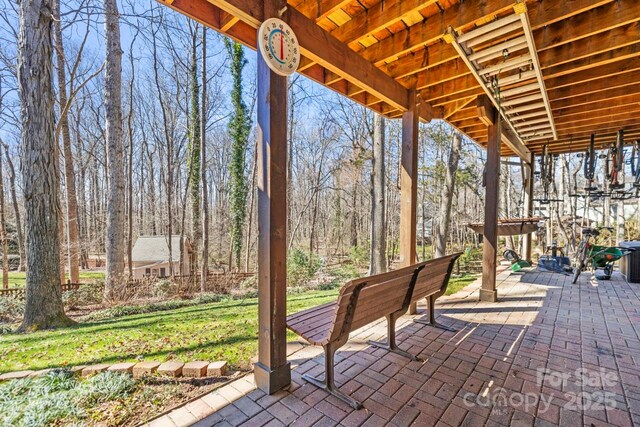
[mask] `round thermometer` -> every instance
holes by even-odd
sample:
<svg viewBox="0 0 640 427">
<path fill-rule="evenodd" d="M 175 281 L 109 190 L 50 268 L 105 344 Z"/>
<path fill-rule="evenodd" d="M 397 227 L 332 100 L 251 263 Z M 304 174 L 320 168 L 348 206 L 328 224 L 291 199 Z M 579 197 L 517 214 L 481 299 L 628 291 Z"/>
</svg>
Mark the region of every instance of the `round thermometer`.
<svg viewBox="0 0 640 427">
<path fill-rule="evenodd" d="M 259 47 L 262 55 L 270 69 L 282 76 L 288 76 L 294 73 L 298 68 L 300 61 L 300 51 L 298 41 L 292 29 L 283 21 L 277 18 L 270 18 L 263 22 L 259 30 Z"/>
</svg>

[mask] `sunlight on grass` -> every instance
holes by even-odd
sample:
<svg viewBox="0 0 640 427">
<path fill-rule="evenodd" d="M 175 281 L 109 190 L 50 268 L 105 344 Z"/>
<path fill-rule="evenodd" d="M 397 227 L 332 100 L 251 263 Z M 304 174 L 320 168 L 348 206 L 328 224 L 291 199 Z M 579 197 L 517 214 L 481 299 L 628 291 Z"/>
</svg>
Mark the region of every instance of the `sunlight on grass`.
<svg viewBox="0 0 640 427">
<path fill-rule="evenodd" d="M 99 363 L 144 360 L 164 361 L 173 358 L 184 361 L 193 360 L 227 360 L 234 368 L 248 368 L 252 357 L 257 353 L 257 298 L 242 300 L 232 300 L 194 306 L 173 310 L 129 316 L 83 324 L 70 328 L 53 331 L 43 331 L 30 334 L 9 334 L 0 336 L 0 372 Z M 334 300 L 339 290 L 311 292 L 289 296 L 287 308 L 290 313 Z M 294 339 L 294 334 L 289 334 L 290 339 Z"/>
<path fill-rule="evenodd" d="M 449 282 L 448 289 L 447 287 L 446 295 L 451 295 L 459 291 L 469 284 L 476 280 L 480 275 L 476 275 L 466 274 L 460 277 L 452 277 Z"/>
</svg>

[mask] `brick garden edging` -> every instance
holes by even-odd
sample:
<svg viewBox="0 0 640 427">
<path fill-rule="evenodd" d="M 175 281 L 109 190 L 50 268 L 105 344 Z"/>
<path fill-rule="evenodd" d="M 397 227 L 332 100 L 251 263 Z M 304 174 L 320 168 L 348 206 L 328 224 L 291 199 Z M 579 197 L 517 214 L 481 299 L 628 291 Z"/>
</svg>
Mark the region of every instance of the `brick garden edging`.
<svg viewBox="0 0 640 427">
<path fill-rule="evenodd" d="M 202 361 L 193 361 L 186 363 L 175 361 L 170 361 L 162 363 L 154 361 L 146 361 L 142 362 L 127 362 L 111 364 L 105 364 L 85 365 L 75 366 L 70 368 L 73 373 L 84 377 L 88 377 L 105 371 L 126 373 L 131 375 L 135 378 L 140 378 L 147 375 L 158 375 L 177 378 L 178 377 L 196 378 L 211 377 L 223 377 L 227 375 L 228 365 L 226 361 L 218 361 L 214 362 Z M 0 382 L 9 380 L 43 376 L 52 371 L 52 368 L 35 371 L 29 370 L 10 372 L 0 375 Z"/>
</svg>

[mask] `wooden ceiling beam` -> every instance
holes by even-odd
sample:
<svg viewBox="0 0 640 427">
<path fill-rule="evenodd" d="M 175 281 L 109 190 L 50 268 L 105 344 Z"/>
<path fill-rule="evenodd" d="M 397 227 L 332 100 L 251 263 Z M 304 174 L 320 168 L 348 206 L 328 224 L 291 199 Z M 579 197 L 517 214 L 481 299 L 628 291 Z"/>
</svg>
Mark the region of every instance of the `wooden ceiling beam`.
<svg viewBox="0 0 640 427">
<path fill-rule="evenodd" d="M 561 116 L 560 118 L 556 118 L 556 124 L 560 125 L 569 124 L 578 124 L 584 122 L 589 122 L 606 117 L 611 119 L 621 117 L 619 116 L 640 117 L 640 103 L 634 103 L 636 104 L 618 107 L 609 107 L 603 110 L 601 110 L 578 114 L 573 116 Z"/>
<path fill-rule="evenodd" d="M 603 129 L 615 127 L 621 127 L 632 125 L 640 125 L 640 116 L 636 113 L 630 112 L 624 116 L 604 116 L 601 118 L 595 119 L 586 123 L 582 122 L 576 123 L 566 123 L 558 129 L 559 133 L 566 134 L 585 131 L 590 132 L 594 132 L 599 129 Z"/>
<path fill-rule="evenodd" d="M 481 124 L 486 128 L 490 126 L 496 125 L 496 121 L 499 117 L 497 110 L 487 95 L 481 95 L 476 98 L 476 106 L 478 118 L 480 119 Z M 530 162 L 530 152 L 524 144 L 519 139 L 511 129 L 506 126 L 501 126 L 501 140 L 515 153 L 525 162 Z M 481 132 L 484 129 L 480 128 Z"/>
<path fill-rule="evenodd" d="M 593 81 L 608 77 L 614 77 L 628 72 L 640 70 L 640 56 L 623 61 L 617 61 L 585 69 L 569 74 L 553 78 L 549 78 L 545 79 L 546 86 L 548 91 L 556 90 L 562 88 L 585 82 Z"/>
<path fill-rule="evenodd" d="M 538 153 L 542 151 L 543 147 L 547 146 L 548 150 L 554 153 L 574 153 L 585 152 L 590 143 L 590 135 L 582 136 L 566 140 L 562 140 L 550 142 L 546 141 L 537 141 L 530 144 L 531 151 Z M 595 146 L 597 150 L 603 150 L 607 148 L 610 143 L 614 142 L 617 134 L 617 130 L 595 134 Z M 640 137 L 640 128 L 625 130 L 625 140 L 632 141 Z"/>
<path fill-rule="evenodd" d="M 294 5 L 297 10 L 307 17 L 317 22 L 326 18 L 335 12 L 351 3 L 351 0 L 304 0 L 296 5 Z"/>
<path fill-rule="evenodd" d="M 581 105 L 591 105 L 609 101 L 629 96 L 630 95 L 635 95 L 640 94 L 640 85 L 630 85 L 596 93 L 597 94 L 588 94 L 568 99 L 564 99 L 557 101 L 551 101 L 554 115 L 560 110 L 567 108 L 572 109 Z"/>
<path fill-rule="evenodd" d="M 616 132 L 617 130 L 624 129 L 625 131 L 635 129 L 640 127 L 640 123 L 636 120 L 632 120 L 628 122 L 613 123 L 596 129 L 578 130 L 571 132 L 565 133 L 559 138 L 559 142 L 561 140 L 569 141 L 573 140 L 594 134 L 603 133 L 603 134 Z"/>
<path fill-rule="evenodd" d="M 609 76 L 637 69 L 640 65 L 640 41 L 638 43 L 608 52 L 596 54 L 595 56 L 581 59 L 574 63 L 564 63 L 560 66 L 566 71 L 554 78 L 545 77 L 545 82 L 550 96 L 557 85 L 563 86 L 598 79 L 598 71 L 604 76 Z M 460 98 L 471 96 L 475 94 L 479 94 L 481 90 L 468 70 L 459 68 L 463 65 L 457 60 L 450 63 L 432 68 L 419 75 L 416 86 L 425 98 L 435 105 L 440 105 L 455 101 Z M 547 74 L 546 70 L 550 68 L 543 67 L 543 74 Z M 564 62 L 567 57 L 557 57 Z M 575 64 L 576 69 L 571 68 Z M 567 56 L 572 54 L 568 51 Z"/>
<path fill-rule="evenodd" d="M 302 54 L 330 71 L 340 75 L 352 83 L 364 89 L 371 94 L 400 109 L 409 110 L 409 90 L 404 87 L 358 55 L 341 42 L 319 27 L 295 9 L 289 8 L 285 18 L 296 34 L 300 42 Z"/>
<path fill-rule="evenodd" d="M 332 73 L 338 74 L 351 83 L 362 88 L 371 95 L 395 107 L 405 111 L 409 109 L 409 90 L 365 60 L 296 9 L 290 7 L 284 12 L 283 19 L 289 23 L 299 39 L 302 55 Z M 262 2 L 250 2 L 243 0 L 178 0 L 170 1 L 158 0 L 161 2 L 215 29 L 220 31 L 220 11 L 239 17 L 240 21 L 229 29 L 228 34 L 233 36 L 231 30 L 238 32 L 242 30 L 241 37 L 236 37 L 239 41 L 255 49 L 256 29 L 262 21 Z M 425 120 L 432 119 L 428 115 L 433 110 L 424 102 L 421 111 Z"/>
<path fill-rule="evenodd" d="M 580 59 L 558 65 L 545 68 L 544 73 L 545 79 L 548 79 L 568 75 L 592 68 L 628 60 L 638 57 L 640 54 L 640 42 L 625 46 L 624 47 L 606 51 L 590 56 L 585 56 Z"/>
<path fill-rule="evenodd" d="M 567 86 L 556 90 L 550 91 L 549 96 L 552 101 L 556 101 L 599 92 L 606 91 L 621 87 L 640 84 L 640 70 L 636 71 L 630 72 L 616 79 L 611 78 L 606 76 L 600 79 L 576 84 L 571 86 Z"/>
<path fill-rule="evenodd" d="M 470 105 L 475 101 L 476 97 L 472 96 L 458 101 L 455 104 L 444 109 L 443 119 L 448 119 L 453 116 L 461 110 Z"/>
<path fill-rule="evenodd" d="M 498 14 L 508 10 L 513 6 L 513 0 L 495 0 L 482 2 L 462 2 L 445 9 L 442 13 L 427 18 L 422 22 L 397 33 L 365 49 L 361 53 L 366 59 L 379 65 L 415 50 L 420 47 L 429 45 L 442 38 L 450 25 L 457 31 L 467 26 L 485 22 Z M 528 1 L 527 2 L 529 18 L 534 31 L 557 22 L 568 19 L 581 13 L 609 3 L 613 0 L 596 1 L 590 0 L 572 0 L 570 8 L 563 2 L 546 1 L 538 2 Z M 618 0 L 630 5 L 636 0 Z M 540 50 L 539 41 L 536 37 L 536 44 Z M 551 37 L 546 35 L 547 40 Z"/>
<path fill-rule="evenodd" d="M 407 16 L 417 12 L 435 3 L 437 0 L 386 0 L 378 3 L 359 14 L 352 17 L 352 19 L 336 29 L 331 33 L 338 39 L 352 45 L 358 41 L 368 36 L 384 29 L 400 21 Z"/>
<path fill-rule="evenodd" d="M 574 43 L 566 48 L 543 51 L 539 56 L 546 83 L 551 78 L 558 77 L 593 68 L 636 57 L 640 55 L 640 23 L 635 23 L 629 26 L 612 30 L 612 43 L 603 43 L 597 35 Z M 438 88 L 443 82 L 456 81 L 455 85 L 460 88 L 478 86 L 469 79 L 471 75 L 467 66 L 457 59 L 447 63 L 433 67 L 419 74 L 417 79 L 416 86 L 419 90 L 429 87 L 433 87 L 437 94 L 443 92 Z M 549 82 L 548 89 L 554 87 L 553 82 Z M 432 99 L 429 95 L 426 99 Z"/>
<path fill-rule="evenodd" d="M 378 65 L 408 53 L 420 47 L 429 45 L 441 39 L 450 25 L 459 30 L 463 26 L 471 26 L 478 23 L 483 23 L 500 13 L 512 8 L 514 0 L 496 0 L 489 2 L 461 2 L 445 9 L 441 13 L 427 18 L 423 21 L 391 36 L 363 50 L 359 53 L 370 61 Z"/>
<path fill-rule="evenodd" d="M 610 100 L 599 101 L 596 105 L 589 104 L 585 104 L 577 106 L 571 106 L 561 110 L 554 112 L 554 117 L 561 120 L 565 117 L 568 119 L 583 114 L 593 112 L 601 112 L 612 108 L 623 107 L 633 108 L 637 105 L 640 105 L 640 94 L 633 94 L 621 97 Z"/>
<path fill-rule="evenodd" d="M 543 69 L 561 65 L 565 63 L 573 63 L 583 58 L 592 57 L 602 53 L 609 52 L 615 49 L 620 49 L 626 46 L 637 44 L 640 39 L 640 22 L 634 22 L 634 23 L 581 39 L 577 41 L 552 49 L 545 50 L 538 53 Z M 606 39 L 606 43 L 602 42 Z"/>
</svg>

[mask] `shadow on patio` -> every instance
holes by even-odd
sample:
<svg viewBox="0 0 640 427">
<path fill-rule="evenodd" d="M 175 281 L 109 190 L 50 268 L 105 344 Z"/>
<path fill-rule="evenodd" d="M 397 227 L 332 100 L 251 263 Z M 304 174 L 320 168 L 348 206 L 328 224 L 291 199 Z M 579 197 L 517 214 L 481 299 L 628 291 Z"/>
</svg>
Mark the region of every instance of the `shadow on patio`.
<svg viewBox="0 0 640 427">
<path fill-rule="evenodd" d="M 342 391 L 363 402 L 365 409 L 357 411 L 324 391 L 304 382 L 302 374 L 323 375 L 322 349 L 291 342 L 289 359 L 292 365 L 292 384 L 290 388 L 270 396 L 255 388 L 251 374 L 155 420 L 149 425 L 224 425 L 260 426 L 301 425 L 393 425 L 400 426 L 519 425 L 626 426 L 640 423 L 640 340 L 638 332 L 640 317 L 640 285 L 628 284 L 617 274 L 612 281 L 597 282 L 584 273 L 578 285 L 571 285 L 569 278 L 558 274 L 533 272 L 518 274 L 504 272 L 498 276 L 500 303 L 477 302 L 478 283 L 472 284 L 456 294 L 445 298 L 437 305 L 439 321 L 459 331 L 454 333 L 414 323 L 411 316 L 404 316 L 398 323 L 398 341 L 403 349 L 425 358 L 425 362 L 410 361 L 401 356 L 368 346 L 367 340 L 385 338 L 385 321 L 360 329 L 336 355 L 336 379 Z"/>
</svg>

